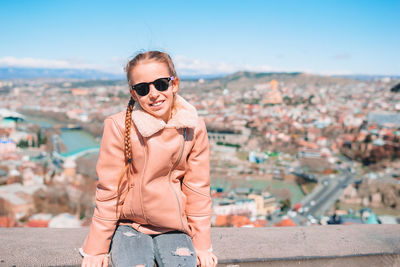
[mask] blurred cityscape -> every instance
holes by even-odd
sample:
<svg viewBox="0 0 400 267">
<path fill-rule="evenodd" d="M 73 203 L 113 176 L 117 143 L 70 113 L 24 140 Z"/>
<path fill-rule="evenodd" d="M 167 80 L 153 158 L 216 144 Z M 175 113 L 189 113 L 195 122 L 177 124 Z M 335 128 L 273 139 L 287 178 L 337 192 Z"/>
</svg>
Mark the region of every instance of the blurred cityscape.
<svg viewBox="0 0 400 267">
<path fill-rule="evenodd" d="M 400 79 L 380 77 L 373 79 L 357 79 L 353 77 L 334 77 L 297 73 L 266 73 L 238 72 L 221 78 L 181 80 L 180 94 L 195 106 L 206 122 L 211 148 L 211 194 L 213 201 L 213 226 L 256 227 L 332 224 L 400 223 Z M 94 196 L 97 178 L 95 170 L 104 117 L 125 110 L 129 99 L 128 87 L 125 81 L 73 79 L 67 78 L 8 79 L 0 81 L 0 227 L 77 227 L 89 225 L 94 207 Z"/>
</svg>

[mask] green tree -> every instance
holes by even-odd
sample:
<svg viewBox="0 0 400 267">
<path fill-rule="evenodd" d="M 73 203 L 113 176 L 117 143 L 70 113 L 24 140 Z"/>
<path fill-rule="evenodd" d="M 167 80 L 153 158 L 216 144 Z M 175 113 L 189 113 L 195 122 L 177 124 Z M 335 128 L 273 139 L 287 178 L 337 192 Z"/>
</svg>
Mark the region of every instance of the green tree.
<svg viewBox="0 0 400 267">
<path fill-rule="evenodd" d="M 26 148 L 30 145 L 29 144 L 27 140 L 20 140 L 17 145 L 18 147 L 22 148 Z"/>
<path fill-rule="evenodd" d="M 285 199 L 280 201 L 281 207 L 281 211 L 284 212 L 288 211 L 291 207 L 291 203 L 290 199 Z"/>
</svg>

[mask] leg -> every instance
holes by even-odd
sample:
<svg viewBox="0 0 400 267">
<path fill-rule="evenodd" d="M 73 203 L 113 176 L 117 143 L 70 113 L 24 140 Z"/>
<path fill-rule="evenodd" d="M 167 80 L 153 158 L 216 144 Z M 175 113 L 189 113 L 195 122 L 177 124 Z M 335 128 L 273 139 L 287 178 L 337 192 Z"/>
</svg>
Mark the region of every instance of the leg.
<svg viewBox="0 0 400 267">
<path fill-rule="evenodd" d="M 181 232 L 168 232 L 170 233 L 161 234 L 153 237 L 153 241 L 155 253 L 156 260 L 159 267 L 196 267 L 196 256 L 194 248 L 192 242 L 191 238 L 186 234 Z"/>
<path fill-rule="evenodd" d="M 121 267 L 131 267 L 135 266 L 146 267 L 154 267 L 154 253 L 152 237 L 139 232 L 134 229 L 130 226 L 126 225 L 120 225 L 116 230 L 112 240 L 111 247 L 111 262 L 112 266 Z"/>
</svg>

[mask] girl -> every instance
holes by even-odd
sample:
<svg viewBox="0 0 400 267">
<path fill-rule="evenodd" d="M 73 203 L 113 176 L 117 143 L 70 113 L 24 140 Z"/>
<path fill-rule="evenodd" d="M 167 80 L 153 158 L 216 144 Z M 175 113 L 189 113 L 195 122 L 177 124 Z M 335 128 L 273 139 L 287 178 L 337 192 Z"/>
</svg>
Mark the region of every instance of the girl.
<svg viewBox="0 0 400 267">
<path fill-rule="evenodd" d="M 96 170 L 99 178 L 96 193 L 96 205 L 89 233 L 80 251 L 84 258 L 81 266 L 108 266 L 108 252 L 113 266 L 153 266 L 156 259 L 158 266 L 216 266 L 217 258 L 211 251 L 210 231 L 211 221 L 211 205 L 209 175 L 209 145 L 204 121 L 198 116 L 195 108 L 178 95 L 179 81 L 171 58 L 165 53 L 157 51 L 150 51 L 139 54 L 127 63 L 126 70 L 131 97 L 126 112 L 117 113 L 105 119 L 103 136 Z"/>
</svg>

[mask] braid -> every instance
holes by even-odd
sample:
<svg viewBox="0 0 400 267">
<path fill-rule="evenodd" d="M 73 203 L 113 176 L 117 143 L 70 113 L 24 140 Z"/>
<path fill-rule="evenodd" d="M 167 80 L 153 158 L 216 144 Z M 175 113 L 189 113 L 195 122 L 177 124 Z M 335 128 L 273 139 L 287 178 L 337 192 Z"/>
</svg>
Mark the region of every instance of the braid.
<svg viewBox="0 0 400 267">
<path fill-rule="evenodd" d="M 127 163 L 131 163 L 132 162 L 131 147 L 130 135 L 131 131 L 132 118 L 132 114 L 133 106 L 135 102 L 132 97 L 131 97 L 127 107 L 126 113 L 125 124 L 125 135 L 124 139 L 125 149 L 125 156 Z"/>
<path fill-rule="evenodd" d="M 116 213 L 117 218 L 118 216 L 118 206 L 120 198 L 120 192 L 119 192 L 122 179 L 125 175 L 128 168 L 131 165 L 132 161 L 131 141 L 130 138 L 131 129 L 132 121 L 132 115 L 133 107 L 135 102 L 133 98 L 131 97 L 126 110 L 125 127 L 124 146 L 124 150 L 125 158 L 126 162 L 125 167 L 121 174 L 119 178 L 117 192 Z"/>
</svg>

